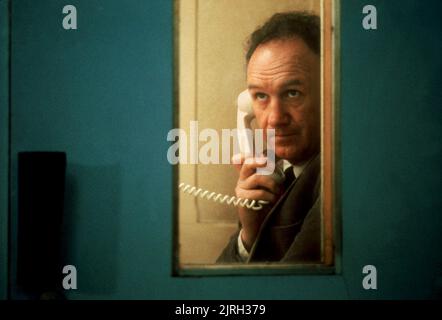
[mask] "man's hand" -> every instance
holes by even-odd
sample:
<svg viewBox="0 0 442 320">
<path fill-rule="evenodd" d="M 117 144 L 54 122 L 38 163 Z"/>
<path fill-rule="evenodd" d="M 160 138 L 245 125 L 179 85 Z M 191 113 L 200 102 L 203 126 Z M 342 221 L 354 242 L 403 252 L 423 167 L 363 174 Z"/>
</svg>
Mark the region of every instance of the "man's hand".
<svg viewBox="0 0 442 320">
<path fill-rule="evenodd" d="M 235 164 L 235 168 L 239 171 L 239 178 L 235 190 L 237 197 L 245 198 L 253 200 L 264 200 L 273 203 L 277 200 L 281 189 L 279 184 L 269 175 L 260 175 L 256 174 L 256 169 L 262 167 L 266 167 L 267 158 L 248 158 L 246 162 L 244 158 L 245 157 L 235 156 L 233 157 L 237 160 L 232 163 L 241 163 Z M 258 211 L 253 210 L 242 207 L 239 207 L 238 213 L 242 228 L 241 238 L 245 248 L 250 251 L 259 231 L 261 225 L 266 215 L 272 206 L 265 206 L 264 208 Z"/>
</svg>

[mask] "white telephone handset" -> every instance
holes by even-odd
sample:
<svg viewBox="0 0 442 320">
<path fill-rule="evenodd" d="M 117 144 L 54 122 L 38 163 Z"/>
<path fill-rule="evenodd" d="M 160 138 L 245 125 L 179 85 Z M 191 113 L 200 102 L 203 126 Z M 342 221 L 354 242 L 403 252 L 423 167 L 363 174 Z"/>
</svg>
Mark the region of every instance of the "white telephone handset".
<svg viewBox="0 0 442 320">
<path fill-rule="evenodd" d="M 238 139 L 239 147 L 241 152 L 246 158 L 253 156 L 253 141 L 251 140 L 251 136 L 247 135 L 245 129 L 251 129 L 251 123 L 255 116 L 253 111 L 253 107 L 252 100 L 247 89 L 239 94 L 237 101 L 237 119 Z"/>
<path fill-rule="evenodd" d="M 248 135 L 245 129 L 251 129 L 251 122 L 255 117 L 253 109 L 252 99 L 247 89 L 239 94 L 237 101 L 237 124 L 238 142 L 240 150 L 243 156 L 247 158 L 253 156 L 253 140 L 251 135 Z M 208 200 L 212 200 L 220 203 L 224 203 L 236 206 L 240 206 L 255 210 L 260 210 L 269 202 L 261 200 L 254 200 L 238 198 L 233 196 L 224 195 L 199 188 L 180 182 L 179 187 L 182 191 L 195 196 L 199 196 Z M 280 166 L 275 166 L 275 170 L 270 176 L 278 182 L 276 183 L 282 183 L 284 180 L 284 172 Z"/>
</svg>

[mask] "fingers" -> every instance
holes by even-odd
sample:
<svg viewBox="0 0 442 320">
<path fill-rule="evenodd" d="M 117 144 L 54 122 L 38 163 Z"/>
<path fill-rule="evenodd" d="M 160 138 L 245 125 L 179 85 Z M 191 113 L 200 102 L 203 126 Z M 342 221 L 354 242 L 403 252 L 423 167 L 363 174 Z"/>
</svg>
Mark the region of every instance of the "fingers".
<svg viewBox="0 0 442 320">
<path fill-rule="evenodd" d="M 267 176 L 255 174 L 254 174 L 243 180 L 239 180 L 237 184 L 239 188 L 248 190 L 253 189 L 264 189 L 274 194 L 279 194 L 279 193 L 281 189 L 280 184 L 277 183 L 271 176 Z"/>
<path fill-rule="evenodd" d="M 237 171 L 240 172 L 242 166 L 244 162 L 245 158 L 242 154 L 236 154 L 232 156 L 231 161 Z"/>
<path fill-rule="evenodd" d="M 237 170 L 239 171 L 239 177 L 235 191 L 236 191 L 236 196 L 244 199 L 259 200 L 274 202 L 280 193 L 280 186 L 270 175 L 262 175 L 256 174 L 257 168 L 267 167 L 267 157 L 255 157 L 246 158 L 240 154 L 232 156 L 232 162 Z"/>
<path fill-rule="evenodd" d="M 244 180 L 255 173 L 257 168 L 266 167 L 266 165 L 267 159 L 263 157 L 264 158 L 250 158 L 244 159 L 241 168 L 239 176 L 239 180 Z"/>
<path fill-rule="evenodd" d="M 256 168 L 258 168 L 266 165 L 264 161 L 264 163 L 260 160 L 248 163 L 244 162 L 240 171 L 240 177 L 238 180 L 236 188 L 236 193 L 237 197 L 245 198 L 253 200 L 263 200 L 271 202 L 274 202 L 280 193 L 281 188 L 279 184 L 270 176 L 260 175 L 256 174 Z"/>
<path fill-rule="evenodd" d="M 235 191 L 236 191 L 236 196 L 243 199 L 258 200 L 262 200 L 266 201 L 273 202 L 276 200 L 276 195 L 264 189 L 243 189 L 239 187 L 237 187 Z"/>
</svg>

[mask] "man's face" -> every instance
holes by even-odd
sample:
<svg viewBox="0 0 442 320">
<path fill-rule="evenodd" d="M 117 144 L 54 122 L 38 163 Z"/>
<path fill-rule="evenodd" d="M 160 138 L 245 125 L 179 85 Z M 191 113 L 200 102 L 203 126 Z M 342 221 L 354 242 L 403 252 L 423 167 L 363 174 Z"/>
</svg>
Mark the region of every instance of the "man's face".
<svg viewBox="0 0 442 320">
<path fill-rule="evenodd" d="M 311 51 L 302 39 L 297 38 L 282 40 L 275 40 L 258 46 L 251 57 L 247 69 L 247 80 L 248 88 L 253 100 L 253 107 L 259 127 L 265 129 L 275 129 L 275 152 L 277 157 L 285 159 L 294 164 L 301 164 L 306 161 L 318 151 L 320 146 L 320 64 L 319 57 Z"/>
</svg>

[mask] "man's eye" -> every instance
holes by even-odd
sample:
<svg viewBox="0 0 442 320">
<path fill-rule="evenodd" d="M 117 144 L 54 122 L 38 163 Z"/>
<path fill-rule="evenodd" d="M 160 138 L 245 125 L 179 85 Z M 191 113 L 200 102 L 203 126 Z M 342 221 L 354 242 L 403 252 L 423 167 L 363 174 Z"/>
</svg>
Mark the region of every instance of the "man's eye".
<svg viewBox="0 0 442 320">
<path fill-rule="evenodd" d="M 287 97 L 290 98 L 295 98 L 300 96 L 300 92 L 297 90 L 291 90 L 287 91 Z"/>
<path fill-rule="evenodd" d="M 262 93 L 256 93 L 255 97 L 257 98 L 255 99 L 262 101 L 266 100 L 267 96 L 266 94 Z"/>
</svg>

